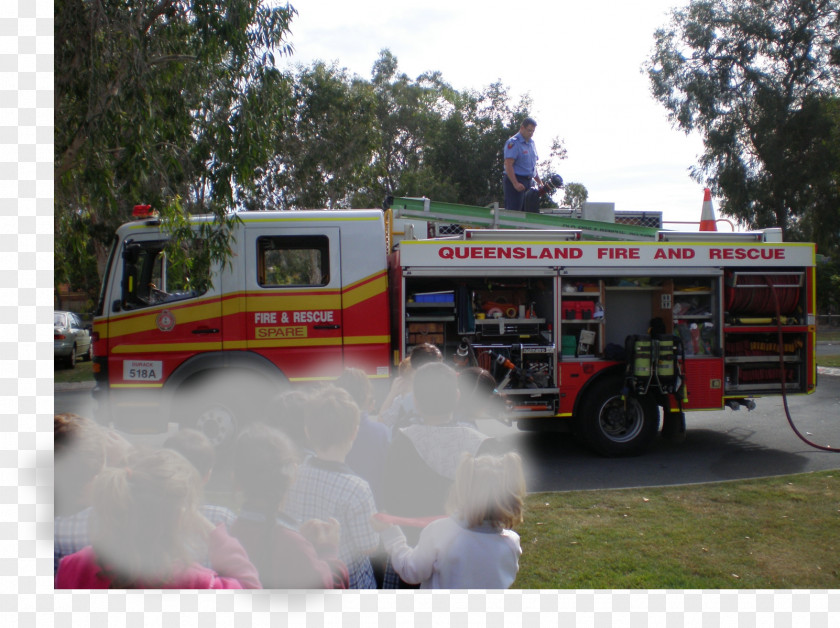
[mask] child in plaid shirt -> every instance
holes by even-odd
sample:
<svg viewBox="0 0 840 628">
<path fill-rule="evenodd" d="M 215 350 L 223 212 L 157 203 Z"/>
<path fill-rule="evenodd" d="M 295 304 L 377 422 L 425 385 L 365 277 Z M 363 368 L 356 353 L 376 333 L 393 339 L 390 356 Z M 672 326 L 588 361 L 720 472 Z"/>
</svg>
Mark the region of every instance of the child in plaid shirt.
<svg viewBox="0 0 840 628">
<path fill-rule="evenodd" d="M 369 556 L 379 546 L 379 537 L 371 524 L 371 515 L 376 512 L 373 495 L 368 483 L 354 473 L 345 463 L 345 459 L 352 446 L 359 428 L 360 410 L 348 392 L 331 385 L 313 396 L 306 424 L 306 435 L 315 454 L 299 467 L 297 478 L 287 498 L 286 509 L 288 514 L 301 521 L 312 519 L 328 520 L 334 517 L 340 524 L 339 558 L 348 566 L 350 588 L 377 588 Z"/>
<path fill-rule="evenodd" d="M 340 527 L 338 521 L 308 521 L 301 524 L 287 516 L 284 510 L 286 497 L 296 475 L 298 454 L 290 438 L 278 430 L 262 423 L 255 423 L 242 432 L 236 442 L 234 465 L 236 484 L 244 499 L 239 516 L 232 528 L 232 533 L 242 543 L 259 572 L 263 588 L 282 589 L 342 589 L 347 588 L 349 579 L 346 566 L 338 558 L 338 544 L 340 537 Z"/>
</svg>

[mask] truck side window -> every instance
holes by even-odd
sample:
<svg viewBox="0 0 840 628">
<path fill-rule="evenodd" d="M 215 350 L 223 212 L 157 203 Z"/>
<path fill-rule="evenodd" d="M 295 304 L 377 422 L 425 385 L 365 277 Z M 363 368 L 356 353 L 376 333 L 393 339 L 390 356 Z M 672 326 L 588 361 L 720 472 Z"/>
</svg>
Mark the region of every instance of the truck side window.
<svg viewBox="0 0 840 628">
<path fill-rule="evenodd" d="M 124 271 L 122 285 L 122 307 L 129 310 L 142 308 L 192 298 L 204 293 L 206 289 L 198 290 L 192 288 L 193 284 L 182 268 L 178 268 L 167 259 L 164 241 L 131 243 L 134 249 L 130 254 L 124 255 Z"/>
<path fill-rule="evenodd" d="M 258 256 L 258 284 L 263 287 L 324 286 L 329 283 L 329 240 L 327 236 L 266 236 L 258 238 L 257 244 Z"/>
</svg>

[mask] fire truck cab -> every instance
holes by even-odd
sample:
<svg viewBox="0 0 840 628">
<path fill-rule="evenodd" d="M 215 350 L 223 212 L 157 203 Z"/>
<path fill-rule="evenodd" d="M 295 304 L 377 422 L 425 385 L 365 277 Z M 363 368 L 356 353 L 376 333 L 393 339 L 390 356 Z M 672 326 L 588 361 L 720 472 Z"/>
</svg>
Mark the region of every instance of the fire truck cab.
<svg viewBox="0 0 840 628">
<path fill-rule="evenodd" d="M 230 441 L 240 417 L 265 412 L 271 397 L 295 383 L 323 381 L 338 377 L 344 365 L 363 365 L 370 377 L 388 379 L 391 363 L 384 225 L 382 211 L 242 212 L 233 235 L 231 263 L 206 269 L 211 279 L 208 289 L 199 293 L 169 265 L 159 221 L 153 218 L 129 223 L 118 229 L 94 322 L 98 416 L 131 430 L 164 431 L 170 421 L 196 426 L 217 442 Z"/>
</svg>

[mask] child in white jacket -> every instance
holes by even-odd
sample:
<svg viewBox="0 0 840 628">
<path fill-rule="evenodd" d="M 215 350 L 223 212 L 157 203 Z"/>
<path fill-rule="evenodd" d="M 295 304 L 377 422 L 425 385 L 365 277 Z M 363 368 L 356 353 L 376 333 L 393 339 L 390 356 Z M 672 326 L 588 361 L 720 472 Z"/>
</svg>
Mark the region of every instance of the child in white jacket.
<svg viewBox="0 0 840 628">
<path fill-rule="evenodd" d="M 517 574 L 521 552 L 519 535 L 510 528 L 523 521 L 523 506 L 526 489 L 520 456 L 513 452 L 501 456 L 478 456 L 464 455 L 458 468 L 449 503 L 451 516 L 434 521 L 423 529 L 416 548 L 409 547 L 400 528 L 393 525 L 384 525 L 376 518 L 374 525 L 378 528 L 395 570 L 406 583 L 420 584 L 420 588 L 471 589 L 504 589 L 511 586 Z"/>
</svg>

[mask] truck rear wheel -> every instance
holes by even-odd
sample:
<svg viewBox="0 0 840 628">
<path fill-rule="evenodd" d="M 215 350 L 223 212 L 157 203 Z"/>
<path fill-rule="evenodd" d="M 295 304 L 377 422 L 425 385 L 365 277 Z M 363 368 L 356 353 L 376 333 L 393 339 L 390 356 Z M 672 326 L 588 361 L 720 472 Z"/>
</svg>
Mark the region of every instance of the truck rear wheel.
<svg viewBox="0 0 840 628">
<path fill-rule="evenodd" d="M 578 434 L 596 451 L 607 457 L 640 455 L 651 443 L 656 436 L 659 426 L 659 410 L 654 400 L 646 396 L 627 395 L 626 399 L 622 399 L 623 377 L 611 376 L 594 383 L 586 393 L 575 419 Z"/>
</svg>

